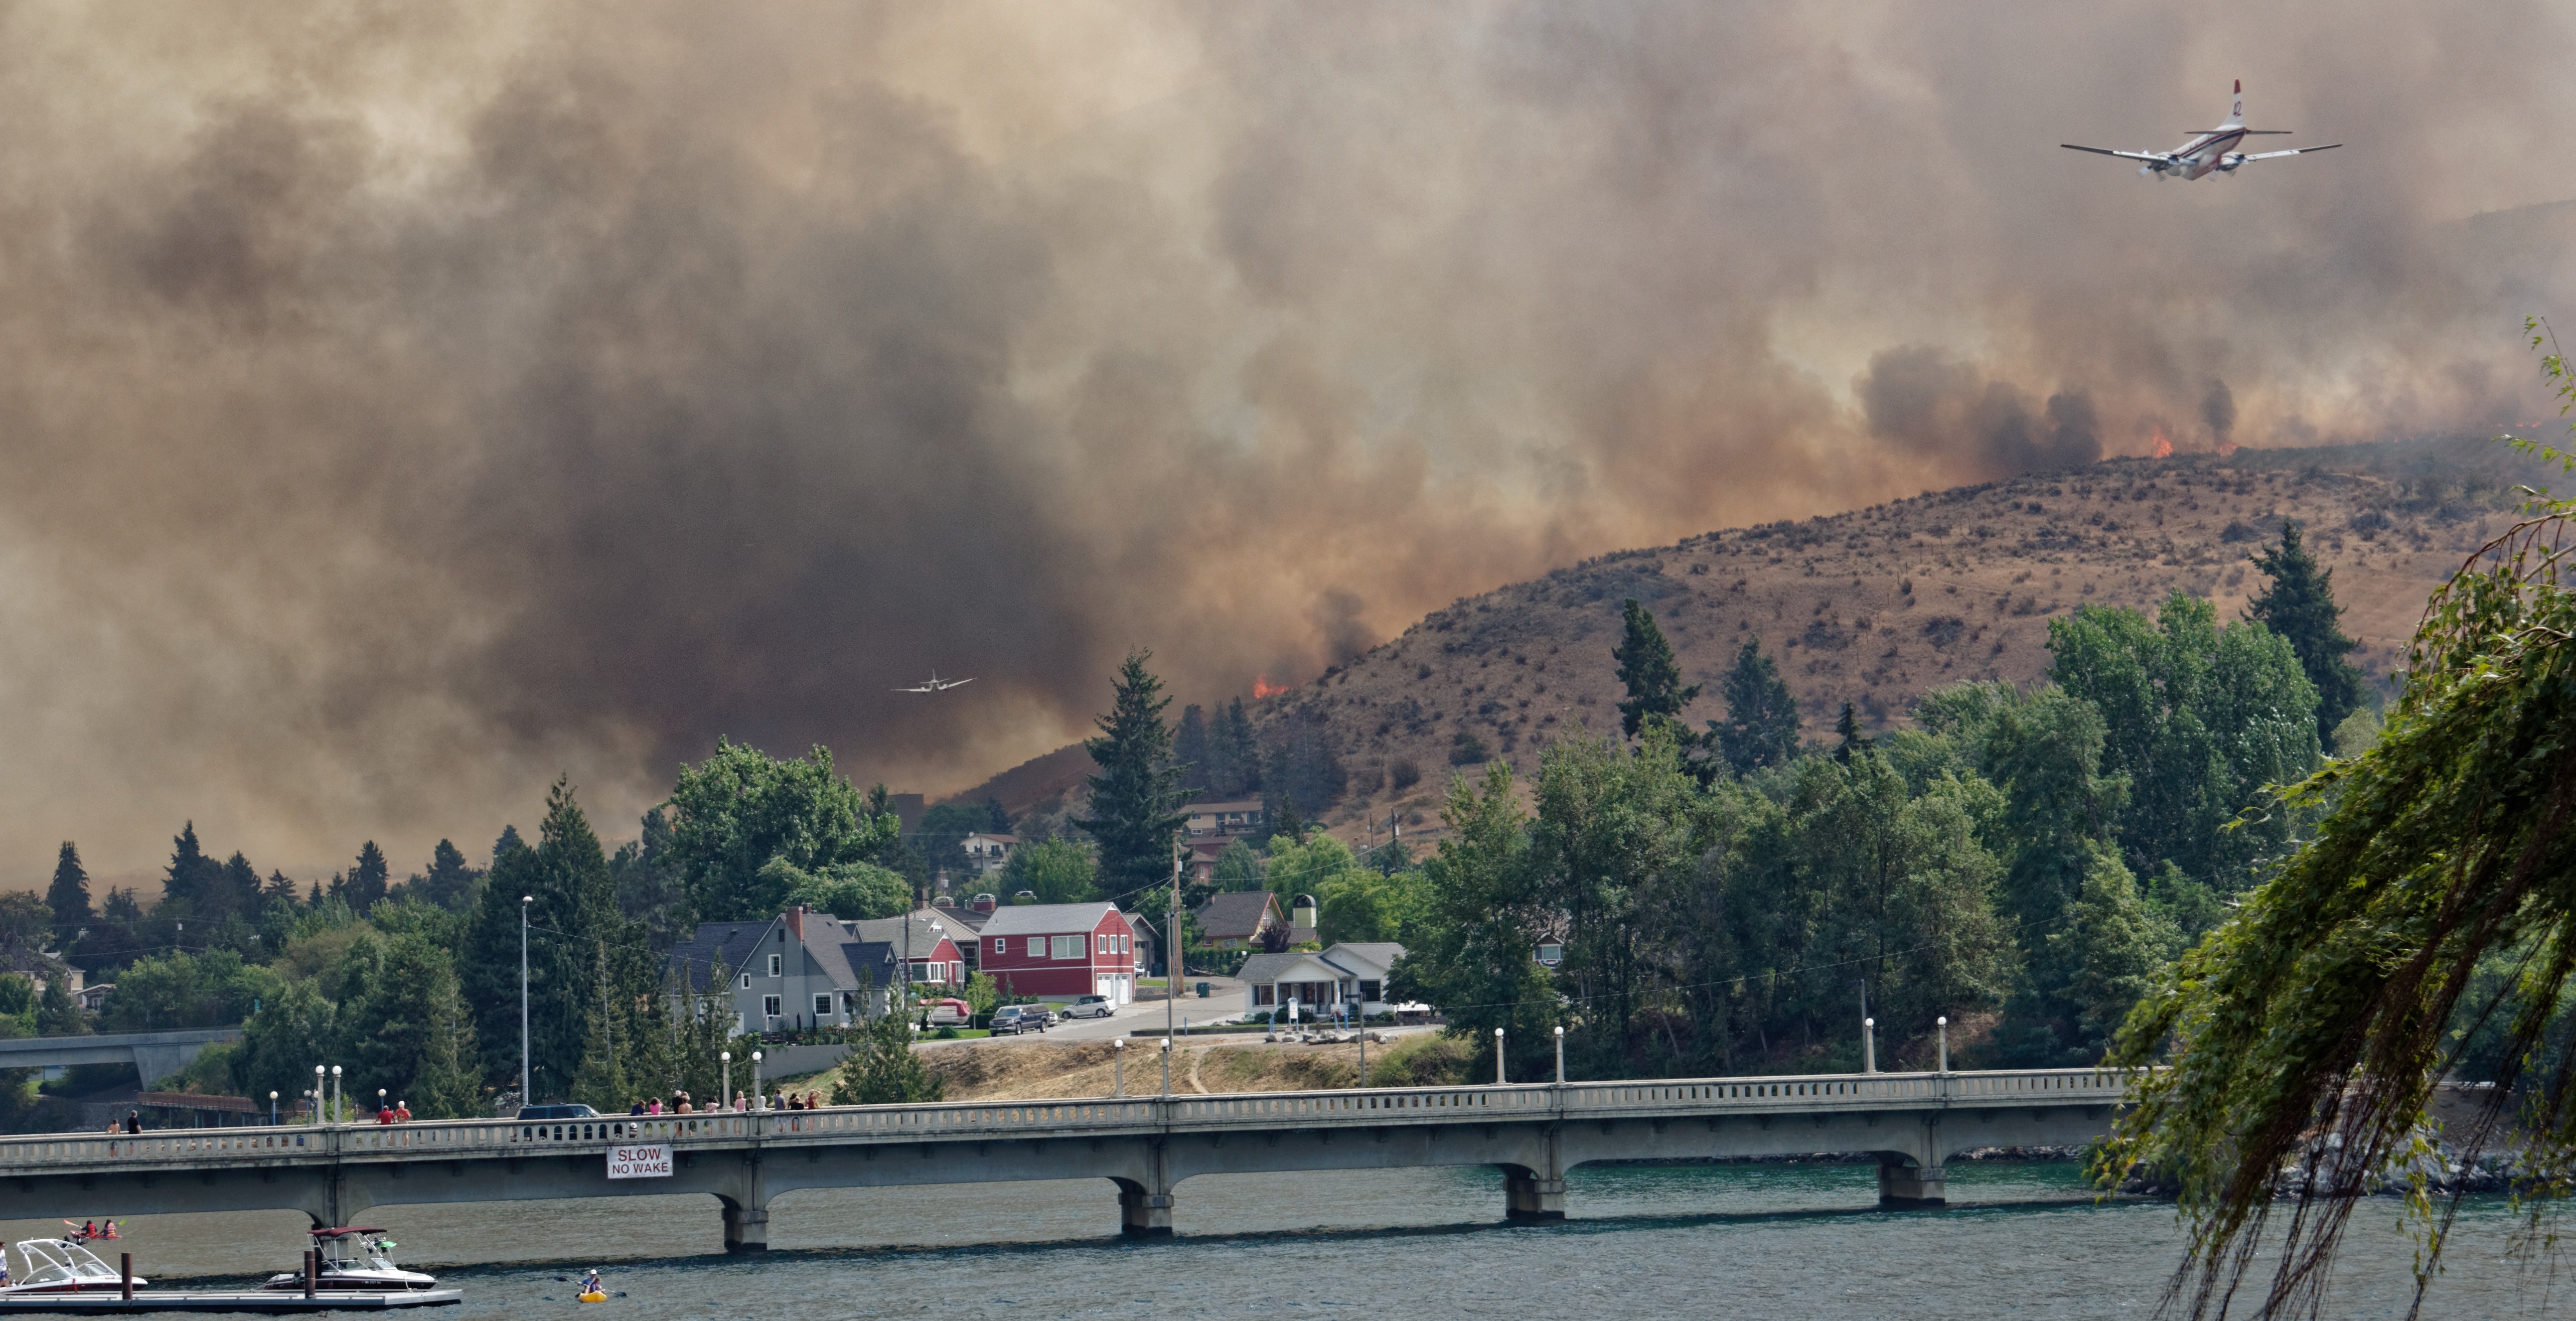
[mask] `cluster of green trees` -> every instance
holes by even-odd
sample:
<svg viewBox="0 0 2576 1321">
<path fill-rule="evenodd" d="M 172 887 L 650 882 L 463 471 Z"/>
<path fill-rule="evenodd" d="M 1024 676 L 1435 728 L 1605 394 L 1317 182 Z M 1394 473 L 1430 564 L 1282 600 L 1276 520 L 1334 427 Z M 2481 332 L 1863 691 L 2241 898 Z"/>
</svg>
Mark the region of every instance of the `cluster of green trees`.
<svg viewBox="0 0 2576 1321">
<path fill-rule="evenodd" d="M 1649 613 L 1630 602 L 1618 652 L 1628 740 L 1568 740 L 1548 748 L 1526 793 L 1505 766 L 1453 786 L 1444 815 L 1451 835 L 1419 871 L 1349 888 L 1361 913 L 1386 912 L 1409 951 L 1396 991 L 1436 1003 L 1483 1049 L 1503 1026 L 1523 1069 L 1545 1064 L 1550 1026 L 1569 1027 L 1569 1064 L 1600 1077 L 1857 1067 L 1864 994 L 1886 1060 L 1928 1059 L 1937 1018 L 1950 1018 L 1955 1060 L 2006 1066 L 2092 1064 L 2157 973 L 2289 856 L 2302 821 L 2271 794 L 2322 764 L 2321 728 L 2351 728 L 2308 675 L 2333 672 L 2352 644 L 2336 631 L 2330 584 L 2289 528 L 2261 563 L 2274 581 L 2242 622 L 2221 626 L 2208 602 L 2176 593 L 2154 615 L 2089 605 L 2051 624 L 2049 679 L 2027 691 L 1996 683 L 1967 683 L 1924 696 L 1915 728 L 1873 740 L 1846 711 L 1834 746 L 1799 746 L 1776 668 L 1749 642 L 1725 680 L 1728 716 L 1693 732 L 1681 716 L 1694 699 Z M 1535 960 L 1541 942 L 1564 950 L 1553 970 Z"/>
</svg>

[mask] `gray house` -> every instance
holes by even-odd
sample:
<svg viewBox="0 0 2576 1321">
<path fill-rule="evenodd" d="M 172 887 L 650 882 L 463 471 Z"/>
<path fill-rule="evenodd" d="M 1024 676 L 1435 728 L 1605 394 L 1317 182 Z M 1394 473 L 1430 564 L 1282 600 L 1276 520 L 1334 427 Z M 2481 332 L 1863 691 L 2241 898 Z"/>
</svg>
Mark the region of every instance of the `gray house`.
<svg viewBox="0 0 2576 1321">
<path fill-rule="evenodd" d="M 767 921 L 701 923 L 692 938 L 675 946 L 670 956 L 676 978 L 691 999 L 730 992 L 738 1031 L 795 1031 L 848 1025 L 887 1013 L 894 988 L 904 980 L 904 918 L 851 922 L 798 907 Z M 963 981 L 963 955 L 940 929 L 936 913 L 914 913 L 911 962 L 915 994 L 948 994 Z M 720 975 L 732 984 L 722 989 L 714 984 Z"/>
</svg>

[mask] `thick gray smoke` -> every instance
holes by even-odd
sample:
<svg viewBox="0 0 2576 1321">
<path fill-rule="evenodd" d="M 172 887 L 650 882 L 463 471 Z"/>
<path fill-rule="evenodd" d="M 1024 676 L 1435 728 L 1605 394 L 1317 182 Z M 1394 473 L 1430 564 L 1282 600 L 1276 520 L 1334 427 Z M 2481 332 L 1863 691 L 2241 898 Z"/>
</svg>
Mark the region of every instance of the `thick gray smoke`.
<svg viewBox="0 0 2576 1321">
<path fill-rule="evenodd" d="M 1461 3 L 773 3 L 22 7 L 0 17 L 0 444 L 0 709 L 3 881 L 36 880 L 65 836 L 110 874 L 149 868 L 182 818 L 265 865 L 329 866 L 371 835 L 412 863 L 440 833 L 483 840 L 568 769 L 613 831 L 722 733 L 784 751 L 824 741 L 859 775 L 935 791 L 1063 742 L 1104 702 L 1109 666 L 1137 644 L 1194 700 L 1306 676 L 1448 600 L 1591 552 L 2147 448 L 2158 433 L 2262 444 L 2478 424 L 2533 408 L 2518 319 L 2565 297 L 2565 217 L 2481 228 L 2460 218 L 2552 199 L 2570 176 L 2565 13 L 2533 4 L 2271 16 L 2225 7 Z M 2151 182 L 2056 142 L 2159 147 L 2220 116 L 2236 76 L 2258 122 L 2350 147 L 2191 185 Z M 935 698 L 889 693 L 936 670 L 979 680 Z"/>
</svg>

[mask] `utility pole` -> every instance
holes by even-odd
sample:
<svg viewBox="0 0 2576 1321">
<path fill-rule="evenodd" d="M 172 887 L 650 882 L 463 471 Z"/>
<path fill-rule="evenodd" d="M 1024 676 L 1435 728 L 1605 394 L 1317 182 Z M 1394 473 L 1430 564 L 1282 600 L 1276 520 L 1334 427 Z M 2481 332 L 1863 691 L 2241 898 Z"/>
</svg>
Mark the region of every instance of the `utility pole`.
<svg viewBox="0 0 2576 1321">
<path fill-rule="evenodd" d="M 531 1103 L 530 1062 L 528 949 L 529 927 L 529 914 L 532 896 L 522 895 L 522 1006 L 522 1068 L 520 1101 L 523 1106 Z"/>
<path fill-rule="evenodd" d="M 1180 837 L 1175 834 L 1172 854 L 1173 864 L 1169 912 L 1167 918 L 1166 963 L 1167 1045 L 1173 1040 L 1177 1001 L 1183 975 L 1182 945 L 1180 922 L 1181 855 Z M 1168 1077 L 1168 1053 L 1166 1054 L 1166 1072 Z"/>
</svg>

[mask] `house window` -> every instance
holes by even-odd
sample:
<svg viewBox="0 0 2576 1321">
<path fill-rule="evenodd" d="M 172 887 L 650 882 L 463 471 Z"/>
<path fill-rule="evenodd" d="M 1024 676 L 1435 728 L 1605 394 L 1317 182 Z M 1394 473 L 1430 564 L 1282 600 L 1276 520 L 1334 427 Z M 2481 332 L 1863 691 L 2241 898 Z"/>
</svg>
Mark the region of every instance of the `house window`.
<svg viewBox="0 0 2576 1321">
<path fill-rule="evenodd" d="M 1271 1005 L 1276 1003 L 1275 994 L 1275 984 L 1256 984 L 1252 987 L 1253 997 L 1253 1004 L 1258 1005 Z"/>
<path fill-rule="evenodd" d="M 830 1016 L 833 1011 L 832 1004 L 834 999 L 830 993 L 818 993 L 813 996 L 814 1014 L 818 1019 Z"/>
<path fill-rule="evenodd" d="M 763 997 L 764 1013 L 768 1018 L 774 1019 L 780 1016 L 782 1011 L 781 996 L 772 994 Z"/>
<path fill-rule="evenodd" d="M 769 956 L 768 969 L 768 974 L 772 979 L 782 976 L 783 956 L 773 953 Z"/>
<path fill-rule="evenodd" d="M 1005 954 L 1007 950 L 1007 939 L 1002 937 L 995 937 L 992 942 L 994 954 Z"/>
<path fill-rule="evenodd" d="M 752 974 L 746 971 L 740 975 L 740 989 L 750 989 L 752 981 Z"/>
<path fill-rule="evenodd" d="M 1382 983 L 1377 980 L 1362 979 L 1358 983 L 1358 996 L 1362 1001 L 1376 1002 L 1381 1000 Z"/>
<path fill-rule="evenodd" d="M 1050 937 L 1050 958 L 1057 960 L 1076 960 L 1084 958 L 1087 945 L 1086 937 L 1079 935 Z"/>
<path fill-rule="evenodd" d="M 1028 953 L 1030 957 L 1046 957 L 1048 938 L 1043 936 L 1033 936 L 1029 938 Z"/>
</svg>

